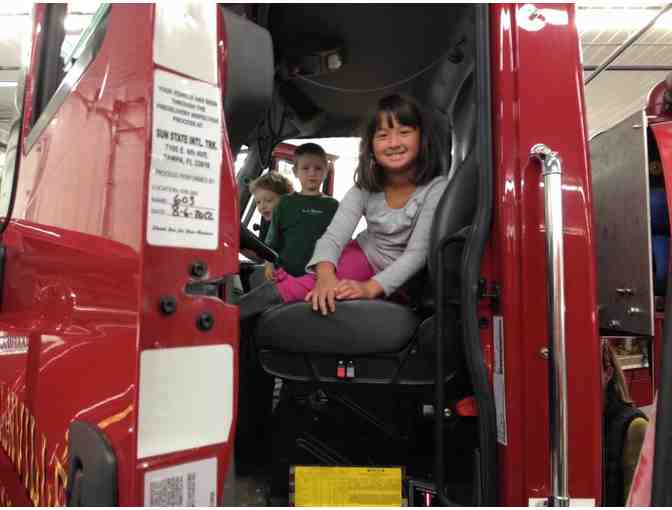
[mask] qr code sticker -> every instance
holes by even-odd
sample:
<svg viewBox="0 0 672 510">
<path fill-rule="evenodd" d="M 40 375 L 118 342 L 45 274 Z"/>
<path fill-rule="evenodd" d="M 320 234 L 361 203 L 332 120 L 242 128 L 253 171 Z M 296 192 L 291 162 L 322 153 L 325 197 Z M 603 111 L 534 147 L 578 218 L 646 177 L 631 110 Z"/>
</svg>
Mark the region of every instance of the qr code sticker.
<svg viewBox="0 0 672 510">
<path fill-rule="evenodd" d="M 150 505 L 164 507 L 183 506 L 183 482 L 184 480 L 182 476 L 178 476 L 150 482 Z"/>
</svg>

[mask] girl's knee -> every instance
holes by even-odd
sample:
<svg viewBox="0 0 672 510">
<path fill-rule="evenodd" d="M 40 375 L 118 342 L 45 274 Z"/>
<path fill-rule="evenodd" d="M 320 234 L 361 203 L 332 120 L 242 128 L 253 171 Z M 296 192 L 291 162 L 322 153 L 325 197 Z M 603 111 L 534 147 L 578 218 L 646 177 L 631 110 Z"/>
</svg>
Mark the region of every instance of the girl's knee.
<svg viewBox="0 0 672 510">
<path fill-rule="evenodd" d="M 315 277 L 311 274 L 307 274 L 300 277 L 296 277 L 286 274 L 282 279 L 278 279 L 276 285 L 278 292 L 285 303 L 300 301 L 302 301 L 308 293 L 315 285 Z"/>
</svg>

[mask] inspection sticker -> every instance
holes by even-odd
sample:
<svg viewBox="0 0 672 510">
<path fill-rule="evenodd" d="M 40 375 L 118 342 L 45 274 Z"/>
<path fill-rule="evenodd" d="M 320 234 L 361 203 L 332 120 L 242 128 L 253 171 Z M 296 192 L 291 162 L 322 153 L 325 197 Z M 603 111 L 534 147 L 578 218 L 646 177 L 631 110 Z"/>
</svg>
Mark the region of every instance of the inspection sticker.
<svg viewBox="0 0 672 510">
<path fill-rule="evenodd" d="M 217 462 L 216 457 L 184 464 L 145 473 L 144 492 L 144 505 L 155 507 L 193 507 L 216 506 Z"/>
<path fill-rule="evenodd" d="M 393 506 L 400 507 L 402 502 L 402 470 L 398 467 L 336 467 L 314 466 L 295 466 L 293 470 L 294 484 L 294 506 L 301 507 L 312 506 L 359 507 L 363 506 L 374 507 Z"/>
<path fill-rule="evenodd" d="M 155 70 L 154 77 L 152 151 L 148 198 L 147 243 L 153 245 L 214 250 L 218 248 L 222 118 L 220 89 L 213 85 L 182 77 L 160 70 Z"/>
</svg>

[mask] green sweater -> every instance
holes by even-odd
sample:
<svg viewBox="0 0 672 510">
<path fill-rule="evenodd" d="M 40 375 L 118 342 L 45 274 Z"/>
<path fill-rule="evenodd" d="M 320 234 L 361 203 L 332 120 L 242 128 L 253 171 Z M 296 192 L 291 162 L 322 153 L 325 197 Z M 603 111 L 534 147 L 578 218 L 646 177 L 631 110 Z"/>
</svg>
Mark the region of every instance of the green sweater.
<svg viewBox="0 0 672 510">
<path fill-rule="evenodd" d="M 274 210 L 266 242 L 272 248 L 278 252 L 279 256 L 278 265 L 294 276 L 304 276 L 306 266 L 312 255 L 317 241 L 324 233 L 331 221 L 338 207 L 338 201 L 328 196 L 308 196 L 297 193 L 291 193 L 282 197 Z"/>
</svg>

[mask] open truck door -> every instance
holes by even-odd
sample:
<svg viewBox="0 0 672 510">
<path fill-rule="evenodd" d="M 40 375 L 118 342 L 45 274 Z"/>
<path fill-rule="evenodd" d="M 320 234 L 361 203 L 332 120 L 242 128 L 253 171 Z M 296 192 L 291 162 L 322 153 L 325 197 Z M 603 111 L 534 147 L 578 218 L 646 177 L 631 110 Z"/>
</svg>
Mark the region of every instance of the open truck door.
<svg viewBox="0 0 672 510">
<path fill-rule="evenodd" d="M 627 504 L 631 506 L 672 506 L 672 487 L 669 482 L 670 473 L 672 469 L 672 292 L 672 281 L 667 257 L 659 257 L 654 250 L 653 261 L 660 266 L 655 274 L 663 275 L 662 283 L 666 288 L 663 322 L 662 340 L 655 353 L 656 385 L 658 391 L 650 417 L 650 421 L 636 470 Z M 667 225 L 669 235 L 669 217 L 672 183 L 672 74 L 666 80 L 659 83 L 650 92 L 645 113 L 649 124 L 652 141 L 665 185 L 667 207 L 659 214 Z M 669 250 L 669 237 L 662 239 Z"/>
<path fill-rule="evenodd" d="M 260 29 L 244 30 L 244 20 L 233 18 L 214 5 L 101 5 L 88 27 L 75 37 L 67 30 L 68 4 L 37 5 L 33 9 L 31 50 L 19 99 L 19 112 L 2 177 L 2 301 L 0 319 L 0 503 L 16 505 L 101 505 L 208 506 L 223 502 L 223 482 L 231 461 L 237 392 L 238 310 L 230 302 L 232 277 L 238 272 L 239 210 L 229 137 L 236 138 L 236 131 L 225 129 L 245 112 L 253 118 L 256 111 L 245 91 L 225 85 L 246 38 L 254 38 L 261 66 L 272 53 L 269 37 Z"/>
</svg>

